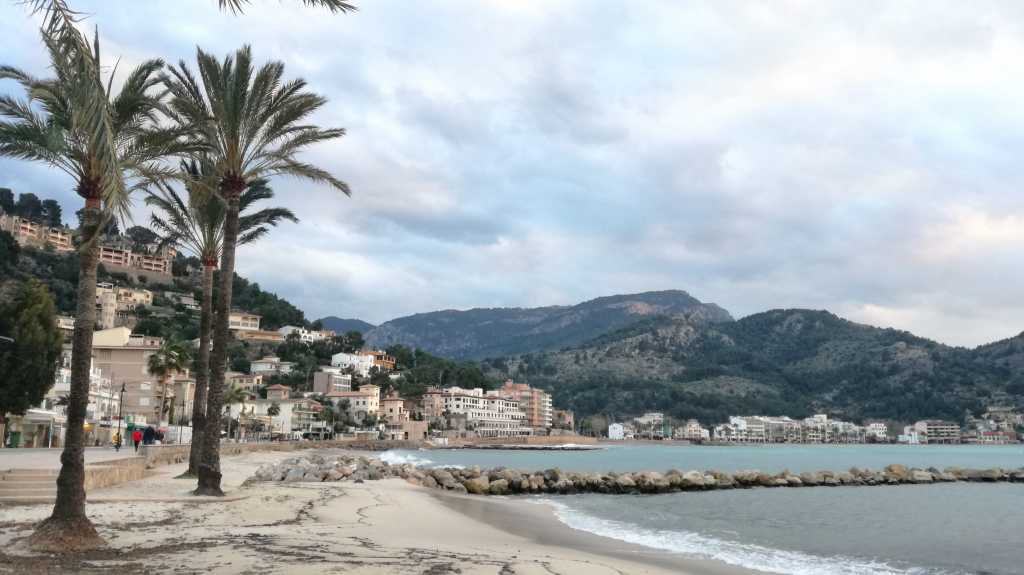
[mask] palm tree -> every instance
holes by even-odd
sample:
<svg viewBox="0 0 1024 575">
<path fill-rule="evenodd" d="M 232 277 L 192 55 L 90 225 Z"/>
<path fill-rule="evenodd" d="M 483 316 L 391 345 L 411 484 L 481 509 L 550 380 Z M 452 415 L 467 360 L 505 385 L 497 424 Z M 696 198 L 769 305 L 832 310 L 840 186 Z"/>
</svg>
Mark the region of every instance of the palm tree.
<svg viewBox="0 0 1024 575">
<path fill-rule="evenodd" d="M 158 378 L 161 390 L 160 411 L 159 416 L 162 417 L 167 408 L 167 388 L 171 376 L 187 369 L 191 358 L 191 350 L 188 344 L 180 340 L 170 339 L 163 342 L 160 348 L 147 359 L 147 369 L 150 374 Z"/>
<path fill-rule="evenodd" d="M 241 424 L 241 416 L 244 411 L 244 405 L 247 398 L 248 400 L 248 392 L 236 384 L 233 384 L 225 390 L 223 397 L 224 409 L 228 414 L 228 437 L 230 440 L 230 406 L 236 403 L 242 403 L 242 408 L 240 409 L 239 422 Z M 218 428 L 218 438 L 219 436 L 219 426 Z"/>
<path fill-rule="evenodd" d="M 348 195 L 349 186 L 325 170 L 297 159 L 297 154 L 314 144 L 343 137 L 344 129 L 324 129 L 302 122 L 325 104 L 325 98 L 307 91 L 304 80 L 284 81 L 284 65 L 279 62 L 267 63 L 254 72 L 250 47 L 246 46 L 221 61 L 200 49 L 196 50 L 201 82 L 185 63 L 172 68 L 164 80 L 172 96 L 170 104 L 177 124 L 190 131 L 215 169 L 218 192 L 226 203 L 221 255 L 220 286 L 215 304 L 215 321 L 207 403 L 207 431 L 204 435 L 196 495 L 223 495 L 220 485 L 218 419 L 222 405 L 229 336 L 228 327 L 237 243 L 239 239 L 239 216 L 241 193 L 255 181 L 278 175 L 287 175 L 327 184 Z"/>
<path fill-rule="evenodd" d="M 332 12 L 345 12 L 358 10 L 353 4 L 344 0 L 301 0 L 304 5 L 325 7 Z M 227 9 L 236 14 L 241 14 L 245 5 L 250 3 L 250 0 L 218 0 L 219 6 L 221 10 Z"/>
<path fill-rule="evenodd" d="M 146 203 L 156 209 L 151 218 L 151 227 L 162 236 L 162 244 L 175 246 L 191 253 L 201 261 L 203 266 L 200 326 L 200 340 L 195 372 L 196 387 L 192 413 L 193 431 L 188 470 L 181 477 L 196 477 L 206 417 L 206 399 L 208 386 L 210 347 L 210 333 L 213 317 L 213 295 L 214 273 L 221 250 L 225 205 L 221 198 L 208 191 L 216 186 L 202 183 L 204 179 L 209 180 L 213 171 L 209 163 L 193 161 L 182 165 L 188 196 L 186 201 L 172 186 L 162 182 L 156 184 L 156 191 L 147 196 Z M 258 202 L 271 199 L 274 195 L 266 180 L 254 180 L 242 194 L 239 203 L 239 244 L 252 243 L 267 233 L 270 226 L 275 226 L 282 220 L 299 221 L 290 210 L 283 208 L 267 208 L 251 214 L 245 213 Z M 200 164 L 205 164 L 205 176 Z"/>
<path fill-rule="evenodd" d="M 130 194 L 139 178 L 160 176 L 157 160 L 178 150 L 175 133 L 155 128 L 157 118 L 164 109 L 157 74 L 164 65 L 160 60 L 146 60 L 128 75 L 117 95 L 113 93 L 111 78 L 104 82 L 98 38 L 91 45 L 75 26 L 75 17 L 62 0 L 33 1 L 33 8 L 45 11 L 42 35 L 49 57 L 52 78 L 41 79 L 9 66 L 0 66 L 0 80 L 9 79 L 21 84 L 26 97 L 0 96 L 0 155 L 47 164 L 69 175 L 85 205 L 82 219 L 76 318 L 72 346 L 71 386 L 67 418 L 67 428 L 55 506 L 50 517 L 40 524 L 29 542 L 37 549 L 69 550 L 94 548 L 104 544 L 85 514 L 83 430 L 88 398 L 92 336 L 95 320 L 95 294 L 98 259 L 98 233 L 112 217 L 125 215 L 130 204 Z"/>
</svg>

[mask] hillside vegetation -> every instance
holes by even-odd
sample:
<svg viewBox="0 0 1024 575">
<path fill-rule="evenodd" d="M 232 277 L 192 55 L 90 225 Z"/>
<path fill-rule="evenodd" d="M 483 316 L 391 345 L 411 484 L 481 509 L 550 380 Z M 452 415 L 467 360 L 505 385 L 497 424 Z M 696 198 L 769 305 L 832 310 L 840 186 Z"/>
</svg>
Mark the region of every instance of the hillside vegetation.
<svg viewBox="0 0 1024 575">
<path fill-rule="evenodd" d="M 1024 399 L 1024 341 L 1019 337 L 971 350 L 946 346 L 902 331 L 876 328 L 851 322 L 824 311 L 795 309 L 767 311 L 732 322 L 695 322 L 685 317 L 653 318 L 569 349 L 484 360 L 486 372 L 515 378 L 552 390 L 556 402 L 584 414 L 632 415 L 648 410 L 662 410 L 676 417 L 720 421 L 730 414 L 751 413 L 802 416 L 821 411 L 854 420 L 879 418 L 909 421 L 932 416 L 960 420 L 966 412 L 979 413 L 988 405 L 1020 405 Z"/>
</svg>

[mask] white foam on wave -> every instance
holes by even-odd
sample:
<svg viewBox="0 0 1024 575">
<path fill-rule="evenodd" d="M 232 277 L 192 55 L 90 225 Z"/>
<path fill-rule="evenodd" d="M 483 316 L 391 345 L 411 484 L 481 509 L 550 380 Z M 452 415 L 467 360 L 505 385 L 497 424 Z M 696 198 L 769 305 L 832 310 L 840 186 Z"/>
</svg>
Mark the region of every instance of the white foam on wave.
<svg viewBox="0 0 1024 575">
<path fill-rule="evenodd" d="M 428 458 L 411 453 L 405 453 L 392 450 L 382 453 L 379 457 L 380 460 L 391 465 L 399 465 L 410 464 L 419 467 L 432 468 L 437 467 L 463 469 L 465 466 L 449 464 L 439 464 Z M 427 451 L 420 449 L 421 453 Z"/>
<path fill-rule="evenodd" d="M 434 461 L 411 453 L 402 453 L 390 450 L 383 453 L 379 456 L 380 460 L 391 465 L 398 465 L 411 464 L 417 466 L 429 467 L 433 465 Z"/>
<path fill-rule="evenodd" d="M 832 575 L 938 575 L 935 571 L 922 568 L 902 569 L 880 562 L 838 556 L 834 557 L 822 557 L 799 552 L 774 549 L 758 545 L 727 541 L 691 532 L 649 529 L 631 523 L 599 518 L 574 509 L 560 502 L 546 500 L 560 521 L 574 529 L 646 547 L 692 556 L 697 558 L 714 560 L 749 569 L 789 575 L 819 575 L 825 573 Z"/>
</svg>

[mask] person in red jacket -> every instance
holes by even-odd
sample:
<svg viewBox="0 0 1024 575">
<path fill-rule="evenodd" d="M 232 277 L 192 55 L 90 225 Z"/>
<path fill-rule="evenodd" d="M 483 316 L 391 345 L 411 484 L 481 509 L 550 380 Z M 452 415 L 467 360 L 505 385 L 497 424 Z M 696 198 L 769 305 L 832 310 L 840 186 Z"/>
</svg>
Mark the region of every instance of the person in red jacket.
<svg viewBox="0 0 1024 575">
<path fill-rule="evenodd" d="M 132 434 L 132 440 L 134 444 L 135 449 L 136 453 L 142 440 L 142 434 L 139 429 L 135 429 Z"/>
</svg>

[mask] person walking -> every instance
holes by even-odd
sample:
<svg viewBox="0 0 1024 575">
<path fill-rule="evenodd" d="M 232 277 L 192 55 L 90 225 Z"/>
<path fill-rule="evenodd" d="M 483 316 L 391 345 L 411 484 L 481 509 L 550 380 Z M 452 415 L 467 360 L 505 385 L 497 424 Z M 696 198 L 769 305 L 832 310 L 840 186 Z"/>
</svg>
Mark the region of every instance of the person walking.
<svg viewBox="0 0 1024 575">
<path fill-rule="evenodd" d="M 118 453 L 122 443 L 121 439 L 121 435 L 119 431 L 114 434 L 113 439 L 113 446 Z"/>
<path fill-rule="evenodd" d="M 132 439 L 135 449 L 136 454 L 140 444 L 142 440 L 142 433 L 137 427 L 132 434 Z"/>
</svg>

